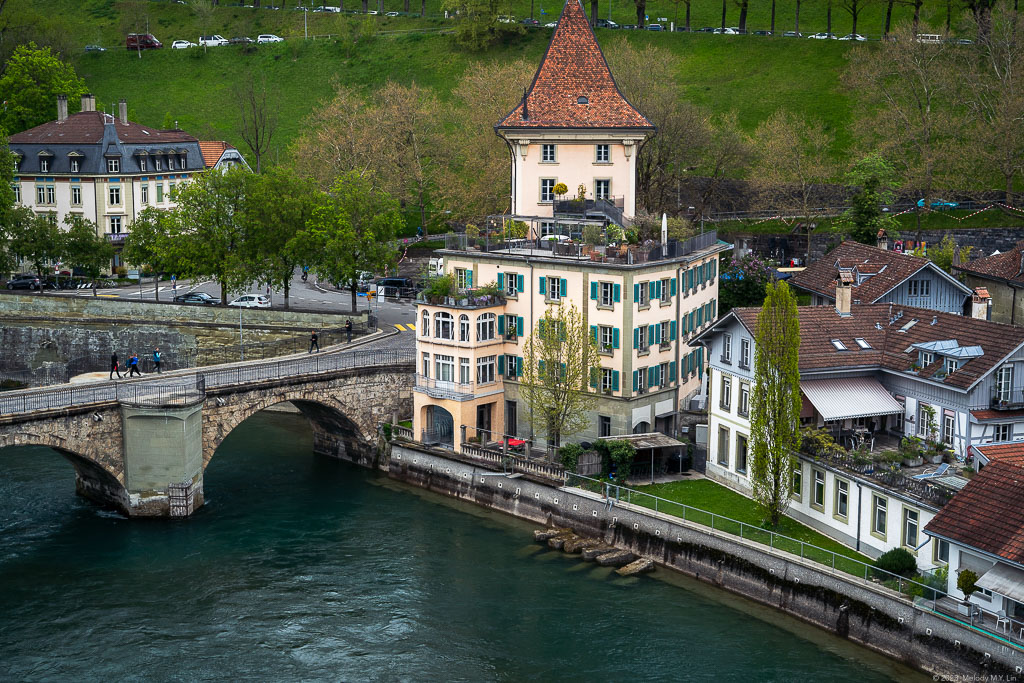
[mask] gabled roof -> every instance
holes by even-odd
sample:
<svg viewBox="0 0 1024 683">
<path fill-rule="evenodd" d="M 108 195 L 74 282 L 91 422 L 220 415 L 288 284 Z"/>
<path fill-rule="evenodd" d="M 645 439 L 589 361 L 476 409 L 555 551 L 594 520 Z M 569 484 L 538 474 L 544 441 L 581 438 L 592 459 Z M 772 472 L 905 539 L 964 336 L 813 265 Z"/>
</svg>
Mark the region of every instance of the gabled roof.
<svg viewBox="0 0 1024 683">
<path fill-rule="evenodd" d="M 499 129 L 584 128 L 603 128 L 654 130 L 654 126 L 621 95 L 579 0 L 567 0 L 544 57 L 524 98 L 495 128 Z"/>
<path fill-rule="evenodd" d="M 972 478 L 936 515 L 925 527 L 926 532 L 999 557 L 1018 565 L 1024 565 L 1024 468 L 1013 463 L 995 459 Z M 1011 445 L 1024 452 L 1024 444 Z"/>
<path fill-rule="evenodd" d="M 879 369 L 906 372 L 919 360 L 918 345 L 930 342 L 956 339 L 961 346 L 980 346 L 983 354 L 962 361 L 960 368 L 946 376 L 943 360 L 938 359 L 919 371 L 915 375 L 959 389 L 969 389 L 1024 343 L 1024 328 L 932 310 L 883 304 L 853 304 L 850 316 L 840 316 L 833 306 L 799 306 L 800 330 L 799 368 L 802 373 L 824 370 Z M 719 328 L 732 317 L 738 319 L 752 334 L 756 333 L 759 308 L 735 308 L 710 329 Z M 847 350 L 838 350 L 831 340 L 840 340 Z M 862 348 L 856 339 L 863 339 L 870 348 Z"/>
<path fill-rule="evenodd" d="M 1015 442 L 972 446 L 972 450 L 979 452 L 991 463 L 997 461 L 1005 463 L 1024 467 L 1024 441 L 1020 442 Z"/>
<path fill-rule="evenodd" d="M 854 283 L 852 289 L 852 300 L 864 304 L 873 303 L 924 268 L 942 275 L 966 294 L 970 294 L 971 290 L 935 266 L 927 259 L 893 251 L 885 250 L 851 241 L 845 241 L 823 257 L 789 279 L 789 283 L 804 290 L 825 296 L 833 301 L 835 297 L 835 282 L 840 268 L 856 269 L 860 274 L 872 274 L 859 284 Z"/>
<path fill-rule="evenodd" d="M 196 138 L 180 130 L 159 130 L 131 122 L 124 124 L 118 119 L 98 111 L 89 111 L 73 114 L 63 121 L 51 121 L 10 136 L 9 145 L 28 144 L 95 144 L 103 141 L 104 135 L 105 116 L 108 123 L 112 118 L 118 141 L 128 144 L 181 143 L 196 142 Z"/>
<path fill-rule="evenodd" d="M 963 272 L 984 277 L 993 277 L 1012 282 L 1024 284 L 1024 264 L 1022 260 L 1024 256 L 1024 241 L 1020 241 L 1011 249 L 1005 252 L 996 254 L 986 257 L 979 258 L 958 266 L 957 269 Z"/>
<path fill-rule="evenodd" d="M 215 166 L 224 152 L 232 146 L 223 141 L 200 141 L 199 144 L 204 164 L 208 168 Z"/>
</svg>

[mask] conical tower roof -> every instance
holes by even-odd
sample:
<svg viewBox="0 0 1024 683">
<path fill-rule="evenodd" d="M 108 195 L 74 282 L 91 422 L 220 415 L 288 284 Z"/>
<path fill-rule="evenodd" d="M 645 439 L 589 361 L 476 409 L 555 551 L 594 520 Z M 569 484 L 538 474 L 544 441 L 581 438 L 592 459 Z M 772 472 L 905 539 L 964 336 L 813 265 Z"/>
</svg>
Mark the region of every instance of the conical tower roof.
<svg viewBox="0 0 1024 683">
<path fill-rule="evenodd" d="M 581 128 L 654 130 L 654 126 L 622 95 L 617 86 L 579 0 L 567 0 L 544 57 L 529 89 L 520 103 L 496 126 L 497 130 L 508 129 Z"/>
</svg>

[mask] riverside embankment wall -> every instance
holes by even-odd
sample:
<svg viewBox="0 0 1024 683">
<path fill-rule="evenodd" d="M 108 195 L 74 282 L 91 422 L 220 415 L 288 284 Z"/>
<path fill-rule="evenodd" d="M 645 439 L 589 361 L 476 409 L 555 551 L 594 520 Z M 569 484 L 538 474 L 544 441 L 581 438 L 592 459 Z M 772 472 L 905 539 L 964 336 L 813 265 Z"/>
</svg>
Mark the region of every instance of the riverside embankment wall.
<svg viewBox="0 0 1024 683">
<path fill-rule="evenodd" d="M 919 610 L 872 583 L 814 565 L 795 556 L 641 508 L 622 505 L 609 506 L 600 496 L 576 489 L 559 488 L 534 477 L 480 476 L 494 471 L 435 450 L 394 443 L 389 461 L 380 463 L 395 479 L 538 523 L 572 528 L 579 534 L 599 538 L 688 575 L 785 612 L 931 674 L 946 676 L 1001 675 L 1018 676 L 1024 666 L 1024 652 L 926 611 Z"/>
</svg>

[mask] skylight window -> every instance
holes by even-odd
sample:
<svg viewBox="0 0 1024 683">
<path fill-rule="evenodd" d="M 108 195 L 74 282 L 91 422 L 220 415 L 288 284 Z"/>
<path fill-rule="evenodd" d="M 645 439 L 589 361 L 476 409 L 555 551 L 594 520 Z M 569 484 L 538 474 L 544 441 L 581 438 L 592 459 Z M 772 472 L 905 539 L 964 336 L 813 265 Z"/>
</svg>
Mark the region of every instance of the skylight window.
<svg viewBox="0 0 1024 683">
<path fill-rule="evenodd" d="M 905 324 L 900 328 L 900 332 L 906 332 L 916 324 L 919 320 L 913 317 L 909 322 Z"/>
<path fill-rule="evenodd" d="M 872 349 L 871 345 L 863 338 L 855 338 L 855 341 L 861 349 Z"/>
<path fill-rule="evenodd" d="M 832 339 L 831 342 L 835 349 L 839 351 L 845 351 L 849 349 L 846 346 L 841 340 L 837 339 Z"/>
<path fill-rule="evenodd" d="M 588 104 L 589 100 L 587 96 L 579 96 L 577 99 L 577 103 L 580 104 Z"/>
</svg>

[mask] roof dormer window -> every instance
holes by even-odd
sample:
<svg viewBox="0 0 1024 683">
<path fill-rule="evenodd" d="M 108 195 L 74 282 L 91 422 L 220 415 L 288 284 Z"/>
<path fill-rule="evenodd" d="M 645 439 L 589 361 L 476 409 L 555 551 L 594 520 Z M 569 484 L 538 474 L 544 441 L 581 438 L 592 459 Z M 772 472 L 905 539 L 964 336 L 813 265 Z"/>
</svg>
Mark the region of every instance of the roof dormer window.
<svg viewBox="0 0 1024 683">
<path fill-rule="evenodd" d="M 50 160 L 45 157 L 41 157 L 39 161 L 39 167 L 41 173 L 45 173 L 49 172 L 49 168 Z"/>
<path fill-rule="evenodd" d="M 577 99 L 577 103 L 582 105 L 589 104 L 589 100 L 587 96 L 579 96 Z"/>
</svg>

